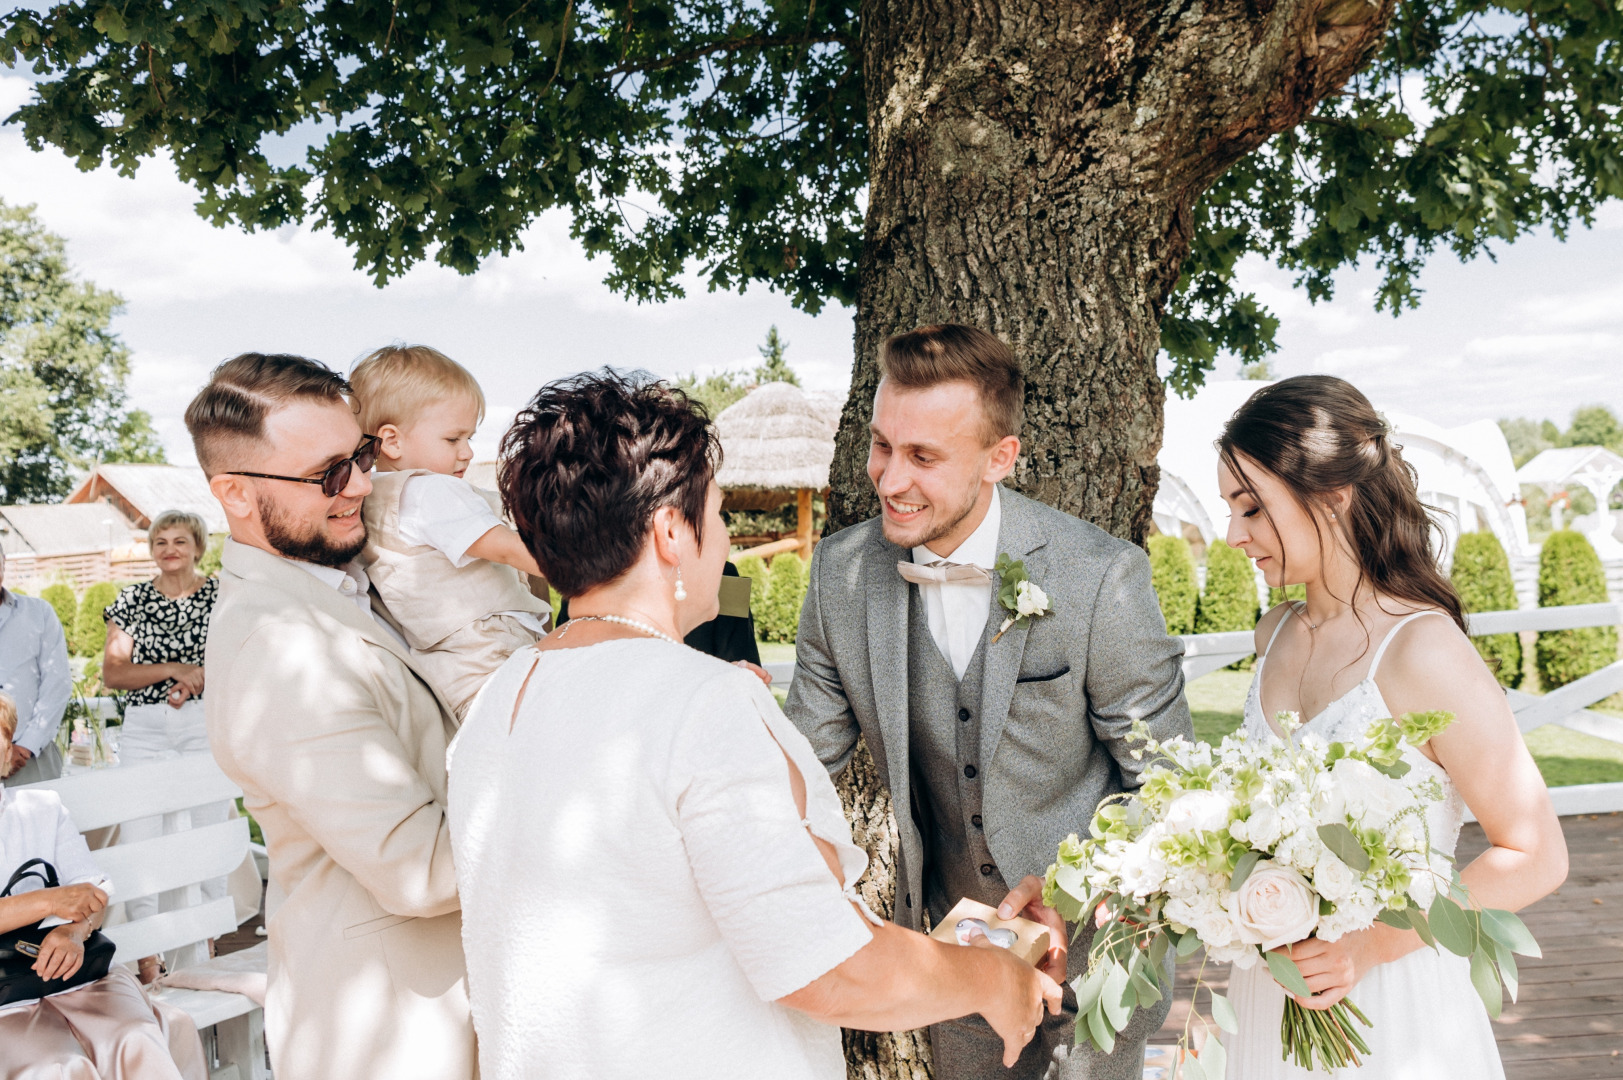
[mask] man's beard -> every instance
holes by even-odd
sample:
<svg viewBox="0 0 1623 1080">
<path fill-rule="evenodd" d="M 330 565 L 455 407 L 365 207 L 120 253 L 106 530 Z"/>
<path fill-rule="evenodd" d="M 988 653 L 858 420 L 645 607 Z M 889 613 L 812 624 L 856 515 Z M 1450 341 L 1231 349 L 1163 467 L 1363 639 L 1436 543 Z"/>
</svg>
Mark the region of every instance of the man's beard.
<svg viewBox="0 0 1623 1080">
<path fill-rule="evenodd" d="M 327 537 L 320 526 L 297 531 L 292 519 L 284 515 L 276 504 L 261 494 L 257 500 L 261 523 L 267 541 L 274 550 L 284 557 L 334 568 L 342 568 L 359 555 L 366 545 L 367 537 L 364 525 L 360 534 L 354 540 L 339 544 Z"/>
</svg>

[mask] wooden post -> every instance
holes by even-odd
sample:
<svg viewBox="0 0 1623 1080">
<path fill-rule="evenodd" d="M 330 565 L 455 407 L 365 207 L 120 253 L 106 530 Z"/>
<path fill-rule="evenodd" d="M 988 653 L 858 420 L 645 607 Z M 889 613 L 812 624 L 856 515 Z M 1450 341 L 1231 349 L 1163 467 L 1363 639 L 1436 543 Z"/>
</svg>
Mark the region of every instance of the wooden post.
<svg viewBox="0 0 1623 1080">
<path fill-rule="evenodd" d="M 813 544 L 813 490 L 801 487 L 797 492 L 797 537 L 800 547 L 800 554 L 803 559 L 810 560 Z"/>
</svg>

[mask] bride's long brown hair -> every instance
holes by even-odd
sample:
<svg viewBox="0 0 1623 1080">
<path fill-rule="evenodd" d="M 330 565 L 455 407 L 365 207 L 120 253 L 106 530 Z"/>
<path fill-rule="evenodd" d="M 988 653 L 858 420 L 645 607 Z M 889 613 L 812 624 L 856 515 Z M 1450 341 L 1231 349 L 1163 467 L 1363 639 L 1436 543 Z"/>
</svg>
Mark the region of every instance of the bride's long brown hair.
<svg viewBox="0 0 1623 1080">
<path fill-rule="evenodd" d="M 1314 509 L 1323 509 L 1333 494 L 1345 488 L 1350 493 L 1349 506 L 1338 516 L 1361 573 L 1349 603 L 1367 582 L 1380 595 L 1445 612 L 1465 632 L 1464 608 L 1453 586 L 1438 568 L 1433 540 L 1440 531 L 1418 494 L 1417 475 L 1392 442 L 1390 428 L 1362 393 L 1345 380 L 1322 374 L 1284 379 L 1255 393 L 1228 421 L 1216 445 L 1221 459 L 1273 525 L 1273 521 L 1241 462 L 1242 456 L 1279 479 L 1314 523 L 1322 551 L 1325 543 Z"/>
</svg>

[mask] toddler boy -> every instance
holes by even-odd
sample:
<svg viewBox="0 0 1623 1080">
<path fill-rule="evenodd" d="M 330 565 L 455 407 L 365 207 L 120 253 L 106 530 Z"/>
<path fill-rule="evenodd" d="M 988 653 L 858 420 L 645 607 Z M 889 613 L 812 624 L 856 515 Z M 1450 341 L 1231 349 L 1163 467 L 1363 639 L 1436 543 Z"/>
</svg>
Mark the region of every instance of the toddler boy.
<svg viewBox="0 0 1623 1080">
<path fill-rule="evenodd" d="M 546 589 L 535 561 L 516 532 L 501 522 L 499 498 L 462 479 L 472 456 L 470 441 L 483 417 L 485 404 L 479 384 L 467 370 L 431 347 L 407 346 L 380 348 L 358 363 L 350 379 L 362 430 L 380 438 L 377 471 L 362 510 L 370 541 L 361 561 L 412 650 L 419 669 L 451 705 L 460 722 L 488 677 L 514 652 L 549 632 L 550 605 L 532 593 L 519 572 L 533 576 L 543 595 Z"/>
</svg>

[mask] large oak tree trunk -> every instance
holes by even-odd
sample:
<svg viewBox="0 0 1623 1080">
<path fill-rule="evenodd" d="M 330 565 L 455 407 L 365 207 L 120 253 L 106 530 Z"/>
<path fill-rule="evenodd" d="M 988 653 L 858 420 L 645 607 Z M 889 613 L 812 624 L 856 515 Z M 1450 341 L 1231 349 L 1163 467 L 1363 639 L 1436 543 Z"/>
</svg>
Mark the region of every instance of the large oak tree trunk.
<svg viewBox="0 0 1623 1080">
<path fill-rule="evenodd" d="M 889 334 L 941 320 L 973 323 L 1006 339 L 1024 364 L 1027 384 L 1023 453 L 1011 481 L 1016 489 L 1142 544 L 1158 479 L 1164 392 L 1156 371 L 1160 313 L 1188 250 L 1194 201 L 1220 173 L 1271 135 L 1299 123 L 1316 102 L 1339 89 L 1376 49 L 1394 0 L 1123 0 L 1113 3 L 1039 0 L 865 0 L 861 17 L 870 135 L 870 188 L 855 337 L 855 368 L 832 467 L 828 527 L 835 530 L 874 515 L 878 506 L 864 469 L 879 345 Z M 870 769 L 847 778 L 843 791 L 875 857 L 872 891 L 889 896 L 895 834 L 879 779 Z M 926 1076 L 929 1049 L 918 1033 L 893 1037 L 847 1036 L 850 1076 L 872 1080 Z"/>
</svg>

